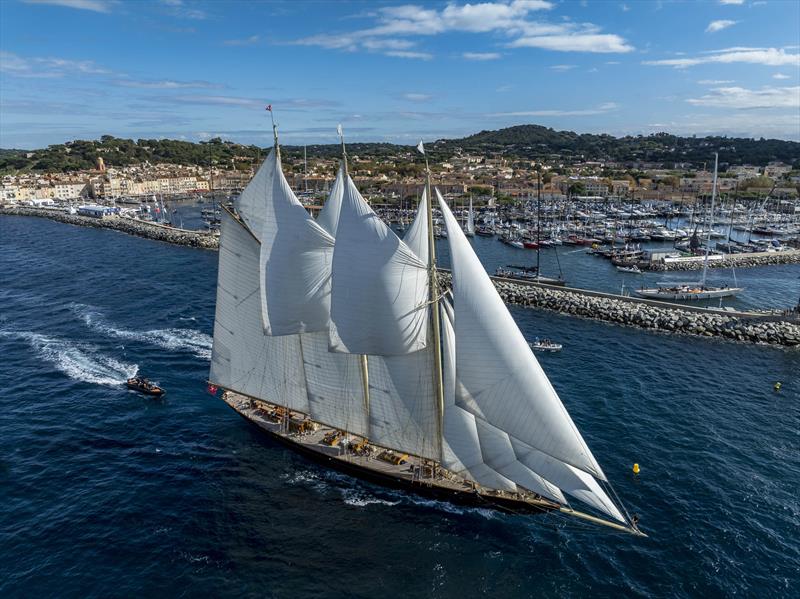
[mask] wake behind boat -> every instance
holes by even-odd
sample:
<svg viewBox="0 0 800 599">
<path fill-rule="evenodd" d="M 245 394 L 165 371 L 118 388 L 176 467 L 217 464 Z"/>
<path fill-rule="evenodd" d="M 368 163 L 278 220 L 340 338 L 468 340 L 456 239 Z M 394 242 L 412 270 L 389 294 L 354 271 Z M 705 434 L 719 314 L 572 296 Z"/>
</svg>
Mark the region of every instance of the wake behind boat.
<svg viewBox="0 0 800 599">
<path fill-rule="evenodd" d="M 564 408 L 447 204 L 432 186 L 426 160 L 426 185 L 417 214 L 402 241 L 386 226 L 359 193 L 348 173 L 344 140 L 342 164 L 329 196 L 316 221 L 299 203 L 282 173 L 276 128 L 274 148 L 236 203 L 235 210 L 223 212 L 210 383 L 225 390 L 223 398 L 233 409 L 286 446 L 322 464 L 377 483 L 430 497 L 518 513 L 556 512 L 638 535 L 643 534 L 614 494 L 609 481 Z M 442 215 L 451 257 L 452 289 L 447 291 L 439 281 L 433 234 L 433 197 Z M 567 496 L 587 505 L 591 513 L 574 509 Z"/>
</svg>

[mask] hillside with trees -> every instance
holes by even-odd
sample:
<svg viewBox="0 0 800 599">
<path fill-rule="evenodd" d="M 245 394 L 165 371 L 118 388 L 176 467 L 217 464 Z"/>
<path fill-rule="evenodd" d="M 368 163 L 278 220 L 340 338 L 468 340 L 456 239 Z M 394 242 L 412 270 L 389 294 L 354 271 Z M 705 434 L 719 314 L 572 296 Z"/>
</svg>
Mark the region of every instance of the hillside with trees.
<svg viewBox="0 0 800 599">
<path fill-rule="evenodd" d="M 535 160 L 563 161 L 567 163 L 587 161 L 614 161 L 629 166 L 642 163 L 657 163 L 669 168 L 683 164 L 699 167 L 709 162 L 714 151 L 719 151 L 721 165 L 749 164 L 763 166 L 772 161 L 781 161 L 800 169 L 800 143 L 774 139 L 757 139 L 718 137 L 682 137 L 664 133 L 645 136 L 616 137 L 604 134 L 580 134 L 569 131 L 560 131 L 536 125 L 521 125 L 494 131 L 485 131 L 460 139 L 441 139 L 429 145 L 429 153 L 435 161 L 442 161 L 459 152 Z M 95 168 L 100 156 L 108 167 L 120 167 L 147 162 L 207 166 L 211 165 L 246 170 L 265 156 L 267 150 L 254 145 L 244 145 L 216 138 L 196 143 L 170 139 L 125 139 L 104 135 L 98 140 L 77 140 L 37 150 L 0 150 L 0 173 L 37 172 L 65 172 Z M 396 160 L 395 169 L 419 170 L 413 147 L 386 143 L 348 143 L 348 153 L 377 161 Z M 307 155 L 311 158 L 331 158 L 340 156 L 339 144 L 307 145 Z M 303 157 L 303 147 L 283 145 L 282 150 L 288 161 L 295 161 Z"/>
</svg>

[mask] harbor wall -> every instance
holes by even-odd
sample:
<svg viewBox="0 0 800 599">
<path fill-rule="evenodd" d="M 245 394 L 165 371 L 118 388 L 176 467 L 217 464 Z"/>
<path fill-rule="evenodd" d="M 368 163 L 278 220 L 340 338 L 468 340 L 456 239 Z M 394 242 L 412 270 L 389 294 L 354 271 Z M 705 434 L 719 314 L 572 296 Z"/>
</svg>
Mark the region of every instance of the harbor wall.
<svg viewBox="0 0 800 599">
<path fill-rule="evenodd" d="M 0 214 L 11 215 L 41 217 L 73 225 L 110 229 L 145 238 L 183 246 L 207 249 L 218 249 L 219 243 L 216 236 L 203 231 L 192 231 L 116 215 L 98 218 L 65 213 L 62 209 L 37 208 L 22 206 L 0 207 Z"/>
<path fill-rule="evenodd" d="M 763 252 L 740 254 L 730 254 L 709 256 L 708 268 L 741 268 L 783 264 L 800 263 L 800 250 L 786 250 L 778 252 Z M 653 262 L 648 264 L 644 267 L 652 271 L 664 272 L 696 270 L 702 270 L 704 262 L 704 257 L 695 257 Z"/>
</svg>

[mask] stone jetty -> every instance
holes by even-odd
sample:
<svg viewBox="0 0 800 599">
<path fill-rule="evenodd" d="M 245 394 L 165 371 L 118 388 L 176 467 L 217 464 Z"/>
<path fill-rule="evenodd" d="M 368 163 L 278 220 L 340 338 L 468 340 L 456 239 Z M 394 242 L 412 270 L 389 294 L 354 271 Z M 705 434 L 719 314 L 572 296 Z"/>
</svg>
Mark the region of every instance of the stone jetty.
<svg viewBox="0 0 800 599">
<path fill-rule="evenodd" d="M 800 263 L 800 250 L 793 249 L 777 252 L 764 252 L 726 255 L 721 259 L 709 260 L 708 268 L 742 268 L 795 263 Z M 701 270 L 704 262 L 702 258 L 690 261 L 658 262 L 649 263 L 642 265 L 648 270 L 661 272 L 676 271 Z"/>
<path fill-rule="evenodd" d="M 207 232 L 186 230 L 120 216 L 107 216 L 103 218 L 97 218 L 66 213 L 62 210 L 17 206 L 0 207 L 0 214 L 41 217 L 73 225 L 112 229 L 132 235 L 173 244 L 199 248 L 216 250 L 219 246 L 218 237 Z"/>
</svg>

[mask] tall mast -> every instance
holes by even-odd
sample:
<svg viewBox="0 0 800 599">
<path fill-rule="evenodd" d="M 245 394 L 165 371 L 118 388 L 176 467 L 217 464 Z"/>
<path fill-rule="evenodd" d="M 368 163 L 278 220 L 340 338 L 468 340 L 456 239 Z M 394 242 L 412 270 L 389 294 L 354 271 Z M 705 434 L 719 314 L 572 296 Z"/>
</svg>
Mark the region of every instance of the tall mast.
<svg viewBox="0 0 800 599">
<path fill-rule="evenodd" d="M 431 174 L 427 156 L 421 141 L 418 147 L 425 157 L 426 174 L 427 206 L 428 239 L 429 259 L 429 301 L 431 309 L 434 347 L 434 379 L 437 402 L 439 433 L 438 439 L 439 443 L 439 454 L 441 459 L 443 436 L 444 405 L 440 321 L 438 294 L 438 277 L 436 267 L 435 247 L 432 210 L 433 200 L 431 181 Z"/>
<path fill-rule="evenodd" d="M 277 125 L 275 123 L 273 110 L 271 104 L 265 109 L 270 113 L 272 123 L 274 142 L 274 146 L 276 154 L 277 159 L 280 160 L 280 149 L 278 139 Z"/>
<path fill-rule="evenodd" d="M 368 359 L 366 354 L 360 354 L 360 368 L 367 421 L 369 423 L 370 404 L 369 381 Z M 346 150 L 343 134 L 343 130 L 340 123 L 337 127 L 337 132 L 339 136 L 342 150 L 344 177 L 344 184 L 348 185 L 349 174 Z"/>
<path fill-rule="evenodd" d="M 718 153 L 715 153 L 715 162 L 712 189 L 712 193 L 710 211 L 704 261 L 702 278 L 701 283 L 701 288 L 705 288 L 706 283 L 711 236 L 711 232 L 713 224 L 713 218 L 717 185 L 718 161 Z"/>
<path fill-rule="evenodd" d="M 539 165 L 537 169 L 537 281 L 540 277 L 540 227 L 541 195 L 541 165 Z"/>
<path fill-rule="evenodd" d="M 307 171 L 307 149 L 305 144 L 304 147 L 304 190 L 307 194 L 308 190 Z"/>
</svg>

